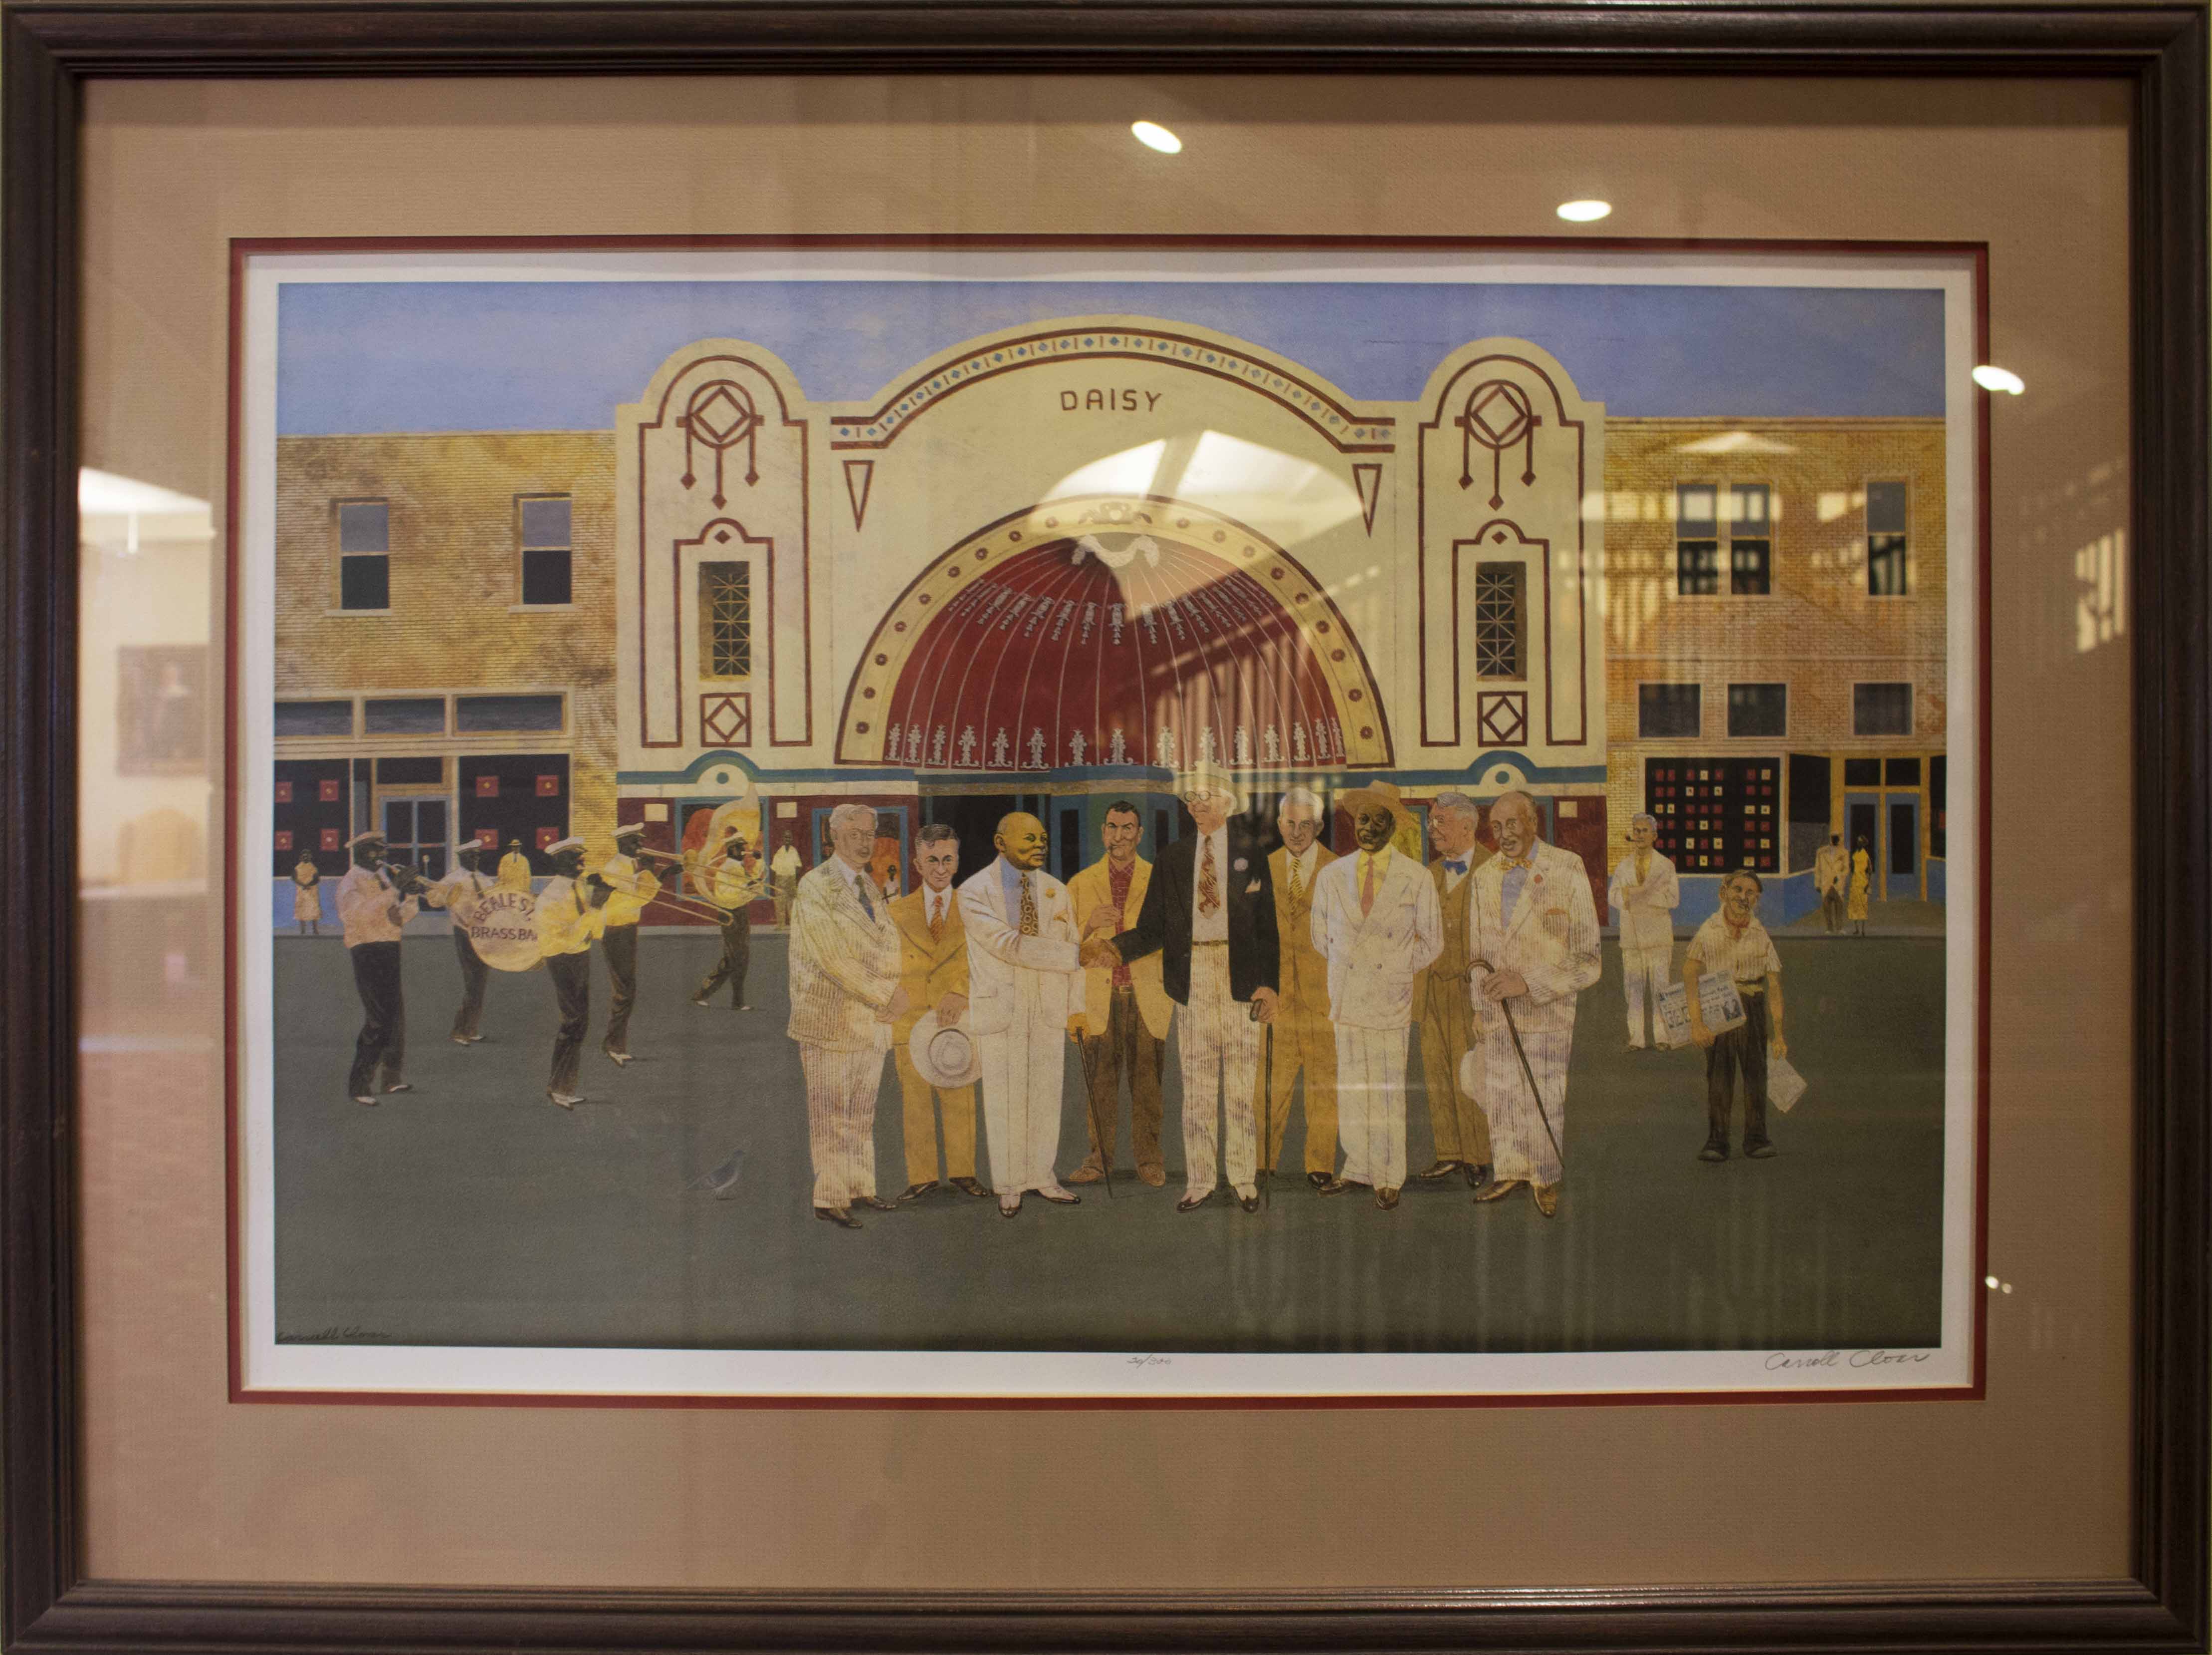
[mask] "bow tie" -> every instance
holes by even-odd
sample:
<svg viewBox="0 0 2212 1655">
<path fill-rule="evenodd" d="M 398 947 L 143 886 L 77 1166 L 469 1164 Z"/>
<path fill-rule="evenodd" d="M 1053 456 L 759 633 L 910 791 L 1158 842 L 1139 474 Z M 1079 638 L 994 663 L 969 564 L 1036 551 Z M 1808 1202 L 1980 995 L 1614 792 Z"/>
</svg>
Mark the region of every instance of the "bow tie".
<svg viewBox="0 0 2212 1655">
<path fill-rule="evenodd" d="M 1444 865 L 1449 872 L 1455 875 L 1463 874 L 1467 870 L 1467 864 L 1463 859 L 1447 859 Z"/>
<path fill-rule="evenodd" d="M 1500 865 L 1503 871 L 1508 872 L 1516 869 L 1526 869 L 1531 866 L 1530 859 L 1515 859 L 1500 853 L 1499 857 Z"/>
</svg>

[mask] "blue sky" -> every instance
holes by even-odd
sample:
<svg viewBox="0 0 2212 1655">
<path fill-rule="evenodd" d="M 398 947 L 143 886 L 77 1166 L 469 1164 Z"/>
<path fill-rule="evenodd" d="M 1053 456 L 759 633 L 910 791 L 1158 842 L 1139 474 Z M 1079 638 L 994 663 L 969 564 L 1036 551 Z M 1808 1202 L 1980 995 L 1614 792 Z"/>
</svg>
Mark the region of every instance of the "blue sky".
<svg viewBox="0 0 2212 1655">
<path fill-rule="evenodd" d="M 1936 416 L 1943 412 L 1943 297 L 1936 290 L 1356 283 L 795 282 L 287 283 L 279 307 L 278 429 L 285 435 L 449 430 L 611 429 L 617 404 L 635 399 L 666 354 L 702 337 L 744 338 L 778 353 L 816 401 L 869 399 L 916 362 L 983 332 L 1072 315 L 1133 314 L 1213 327 L 1304 363 L 1357 399 L 1404 401 L 1419 394 L 1437 362 L 1463 342 L 1498 334 L 1531 339 L 1562 360 L 1583 392 L 1618 417 Z"/>
</svg>

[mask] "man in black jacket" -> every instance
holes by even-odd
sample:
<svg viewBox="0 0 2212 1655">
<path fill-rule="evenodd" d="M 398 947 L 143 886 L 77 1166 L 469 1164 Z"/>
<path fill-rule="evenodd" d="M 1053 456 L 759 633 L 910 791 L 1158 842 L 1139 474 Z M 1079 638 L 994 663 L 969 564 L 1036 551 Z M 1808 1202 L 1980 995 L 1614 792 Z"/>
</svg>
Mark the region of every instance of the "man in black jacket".
<svg viewBox="0 0 2212 1655">
<path fill-rule="evenodd" d="M 1110 939 L 1095 934 L 1085 946 L 1085 964 L 1125 963 L 1161 950 L 1164 987 L 1179 1009 L 1182 1124 L 1187 1188 L 1177 1210 L 1189 1212 L 1210 1199 L 1216 1189 L 1218 1143 L 1230 1182 L 1245 1212 L 1257 1211 L 1255 1088 L 1261 1049 L 1261 1025 L 1274 1019 L 1279 971 L 1279 940 L 1270 873 L 1258 843 L 1241 822 L 1231 822 L 1242 800 L 1230 776 L 1206 765 L 1180 778 L 1179 789 L 1198 832 L 1161 850 L 1134 927 Z M 1120 916 L 1107 904 L 1084 918 L 1093 933 L 1111 929 Z M 1225 1143 L 1221 1145 L 1216 1112 L 1225 1121 Z"/>
</svg>

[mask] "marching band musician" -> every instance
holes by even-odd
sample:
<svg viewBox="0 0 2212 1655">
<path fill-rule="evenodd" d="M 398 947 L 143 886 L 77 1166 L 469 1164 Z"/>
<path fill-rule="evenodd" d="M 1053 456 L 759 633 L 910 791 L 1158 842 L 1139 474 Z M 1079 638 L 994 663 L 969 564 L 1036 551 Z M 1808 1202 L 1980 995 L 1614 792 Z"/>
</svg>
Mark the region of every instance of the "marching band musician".
<svg viewBox="0 0 2212 1655">
<path fill-rule="evenodd" d="M 571 837 L 547 847 L 554 874 L 538 895 L 535 911 L 540 948 L 562 1017 L 553 1050 L 547 1097 L 562 1108 L 571 1109 L 586 1099 L 575 1092 L 581 1046 L 589 1022 L 589 948 L 592 939 L 603 934 L 605 923 L 605 904 L 611 887 L 596 875 L 580 879 L 585 846 L 581 839 Z"/>
<path fill-rule="evenodd" d="M 451 1040 L 463 1045 L 481 1043 L 479 1028 L 489 969 L 477 953 L 467 928 L 477 906 L 495 886 L 480 871 L 481 856 L 496 848 L 496 839 L 489 831 L 456 848 L 457 867 L 425 892 L 424 901 L 449 913 L 456 957 L 462 979 L 463 998 L 452 1028 Z"/>
<path fill-rule="evenodd" d="M 744 1012 L 752 1009 L 744 998 L 750 959 L 750 905 L 761 897 L 762 883 L 757 855 L 750 852 L 742 834 L 733 825 L 719 848 L 711 848 L 708 858 L 692 870 L 701 893 L 719 910 L 722 951 L 717 964 L 702 980 L 691 998 L 695 1006 L 708 1007 L 716 989 L 726 982 L 730 985 L 732 1010 Z"/>
<path fill-rule="evenodd" d="M 336 904 L 364 1015 L 349 1077 L 348 1093 L 356 1104 L 374 1107 L 377 1079 L 386 1095 L 412 1090 L 404 1077 L 404 1017 L 399 946 L 404 925 L 418 915 L 420 882 L 409 873 L 397 881 L 384 867 L 385 838 L 374 831 L 356 835 L 347 843 L 354 862 L 339 883 Z"/>
<path fill-rule="evenodd" d="M 629 1063 L 626 1035 L 636 998 L 638 936 L 642 910 L 660 894 L 661 882 L 635 855 L 646 831 L 641 823 L 618 825 L 614 834 L 615 853 L 599 869 L 600 877 L 611 889 L 605 902 L 602 950 L 611 981 L 611 1015 L 600 1050 L 619 1067 Z"/>
</svg>

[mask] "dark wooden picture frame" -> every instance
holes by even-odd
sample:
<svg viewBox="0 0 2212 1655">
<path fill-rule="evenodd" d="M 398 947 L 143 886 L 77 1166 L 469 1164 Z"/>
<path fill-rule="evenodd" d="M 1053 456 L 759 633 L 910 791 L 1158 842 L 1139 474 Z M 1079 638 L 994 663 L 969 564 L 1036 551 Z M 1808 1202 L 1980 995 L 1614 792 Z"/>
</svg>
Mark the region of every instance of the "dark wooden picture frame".
<svg viewBox="0 0 2212 1655">
<path fill-rule="evenodd" d="M 712 1649 L 1747 1648 L 2203 1650 L 2208 1633 L 2207 1207 L 2212 916 L 2212 702 L 2204 641 L 2212 626 L 2207 510 L 2207 13 L 2199 6 L 1582 4 L 1113 3 L 765 0 L 715 7 L 585 1 L 540 9 L 483 5 L 169 3 L 24 3 L 0 9 L 6 171 L 0 213 L 7 654 L 0 708 L 6 806 L 0 834 L 0 942 L 14 966 L 0 1010 L 5 1164 L 0 1164 L 0 1337 L 5 1646 L 11 1650 Z M 2133 1524 L 2130 1573 L 2111 1580 L 1724 1588 L 1158 1594 L 1138 1604 L 1102 1593 L 634 1592 L 259 1586 L 88 1580 L 79 1553 L 75 1178 L 78 129 L 84 83 L 94 77 L 792 71 L 1338 70 L 2106 76 L 2131 85 L 2136 1023 Z"/>
</svg>

